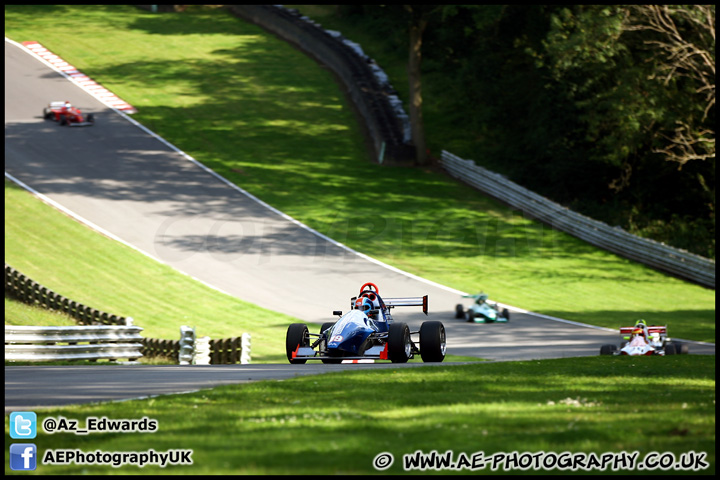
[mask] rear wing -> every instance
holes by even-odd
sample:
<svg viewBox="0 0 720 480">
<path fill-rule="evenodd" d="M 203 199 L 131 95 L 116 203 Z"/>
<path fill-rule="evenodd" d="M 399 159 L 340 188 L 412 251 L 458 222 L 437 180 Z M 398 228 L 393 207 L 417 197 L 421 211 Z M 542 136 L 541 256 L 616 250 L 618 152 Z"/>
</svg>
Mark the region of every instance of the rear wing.
<svg viewBox="0 0 720 480">
<path fill-rule="evenodd" d="M 667 326 L 646 326 L 648 334 L 657 333 L 661 335 L 667 335 Z M 633 330 L 637 327 L 620 327 L 620 335 L 631 335 Z"/>
<path fill-rule="evenodd" d="M 424 315 L 428 315 L 428 295 L 420 297 L 389 298 L 382 299 L 387 307 L 406 306 L 422 306 Z"/>
</svg>

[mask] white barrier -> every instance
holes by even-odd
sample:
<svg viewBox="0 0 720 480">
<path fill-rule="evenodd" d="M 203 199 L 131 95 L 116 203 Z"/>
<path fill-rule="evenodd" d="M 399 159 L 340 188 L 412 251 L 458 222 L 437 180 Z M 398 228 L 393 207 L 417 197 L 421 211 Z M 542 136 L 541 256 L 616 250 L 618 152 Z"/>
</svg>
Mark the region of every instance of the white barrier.
<svg viewBox="0 0 720 480">
<path fill-rule="evenodd" d="M 120 326 L 112 325 L 51 327 L 5 325 L 5 361 L 42 361 L 116 359 L 125 358 L 132 361 L 142 357 L 142 338 L 139 333 L 144 329 L 137 326 Z"/>
<path fill-rule="evenodd" d="M 697 283 L 706 287 L 715 288 L 715 261 L 648 239 L 637 236 L 574 212 L 478 165 L 473 161 L 460 158 L 443 150 L 440 163 L 451 175 L 487 194 L 500 200 L 532 217 L 601 248 L 660 270 Z"/>
<path fill-rule="evenodd" d="M 248 333 L 243 333 L 241 337 L 241 353 L 240 364 L 251 364 L 251 335 Z"/>
</svg>

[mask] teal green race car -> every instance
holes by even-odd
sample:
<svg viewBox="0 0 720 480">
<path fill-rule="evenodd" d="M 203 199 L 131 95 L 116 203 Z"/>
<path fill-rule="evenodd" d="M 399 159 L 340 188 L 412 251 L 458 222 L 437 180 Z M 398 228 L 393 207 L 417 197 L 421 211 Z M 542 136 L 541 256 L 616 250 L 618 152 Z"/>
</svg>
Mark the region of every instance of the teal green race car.
<svg viewBox="0 0 720 480">
<path fill-rule="evenodd" d="M 466 319 L 467 322 L 482 323 L 507 323 L 510 319 L 510 314 L 507 308 L 500 309 L 496 303 L 488 303 L 488 294 L 482 293 L 474 295 L 464 295 L 463 298 L 474 298 L 473 304 L 466 310 L 462 304 L 457 304 L 455 318 L 460 319 Z"/>
</svg>

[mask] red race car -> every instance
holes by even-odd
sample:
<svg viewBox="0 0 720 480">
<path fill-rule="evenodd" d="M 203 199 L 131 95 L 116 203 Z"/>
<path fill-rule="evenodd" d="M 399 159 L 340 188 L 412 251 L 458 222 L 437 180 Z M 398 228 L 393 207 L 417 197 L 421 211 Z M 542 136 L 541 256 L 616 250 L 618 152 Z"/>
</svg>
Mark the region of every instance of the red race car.
<svg viewBox="0 0 720 480">
<path fill-rule="evenodd" d="M 73 106 L 67 101 L 61 101 L 57 102 L 51 102 L 48 106 L 43 109 L 43 117 L 47 120 L 53 120 L 57 122 L 61 125 L 78 126 L 90 126 L 94 124 L 94 118 L 93 114 L 82 115 L 81 110 Z"/>
</svg>

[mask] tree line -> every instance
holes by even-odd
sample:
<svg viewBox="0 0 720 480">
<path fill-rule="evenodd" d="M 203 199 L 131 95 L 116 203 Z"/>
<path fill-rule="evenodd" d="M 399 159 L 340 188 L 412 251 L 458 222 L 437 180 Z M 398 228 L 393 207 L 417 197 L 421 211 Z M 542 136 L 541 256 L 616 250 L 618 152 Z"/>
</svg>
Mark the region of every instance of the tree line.
<svg viewBox="0 0 720 480">
<path fill-rule="evenodd" d="M 460 120 L 456 130 L 468 140 L 467 152 L 454 152 L 508 176 L 514 181 L 582 213 L 639 234 L 712 258 L 715 253 L 715 5 L 364 5 L 337 7 L 338 16 L 363 19 L 390 48 L 407 49 L 409 109 L 419 164 L 428 163 L 422 104 L 432 94 L 433 105 L 441 105 L 432 114 Z"/>
</svg>

